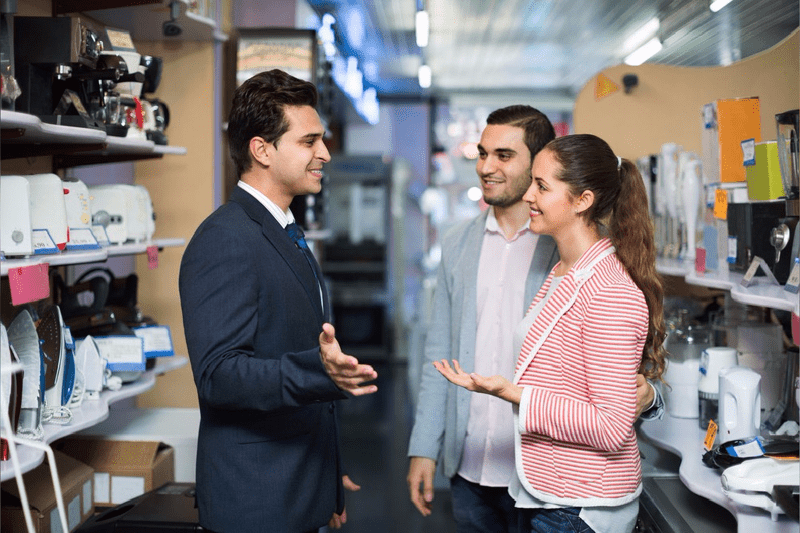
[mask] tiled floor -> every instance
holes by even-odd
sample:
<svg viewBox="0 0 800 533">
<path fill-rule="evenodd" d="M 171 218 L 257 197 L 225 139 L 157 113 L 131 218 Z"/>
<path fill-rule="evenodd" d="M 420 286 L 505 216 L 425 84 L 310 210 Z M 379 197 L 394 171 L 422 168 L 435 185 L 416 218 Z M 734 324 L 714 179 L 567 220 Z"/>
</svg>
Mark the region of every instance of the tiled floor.
<svg viewBox="0 0 800 533">
<path fill-rule="evenodd" d="M 435 493 L 433 514 L 423 518 L 410 502 L 406 481 L 408 462 L 406 455 L 409 435 L 413 419 L 413 413 L 408 395 L 406 365 L 399 363 L 374 364 L 378 373 L 378 392 L 368 397 L 354 398 L 340 402 L 341 437 L 346 468 L 351 478 L 362 487 L 360 491 L 348 494 L 347 501 L 348 522 L 341 531 L 348 533 L 451 533 L 455 532 L 448 490 L 439 490 Z"/>
</svg>

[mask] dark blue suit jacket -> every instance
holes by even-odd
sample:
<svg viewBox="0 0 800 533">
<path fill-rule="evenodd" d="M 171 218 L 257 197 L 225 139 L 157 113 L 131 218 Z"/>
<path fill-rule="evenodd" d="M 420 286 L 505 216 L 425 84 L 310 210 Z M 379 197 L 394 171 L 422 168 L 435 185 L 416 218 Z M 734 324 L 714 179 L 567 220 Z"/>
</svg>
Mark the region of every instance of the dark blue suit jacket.
<svg viewBox="0 0 800 533">
<path fill-rule="evenodd" d="M 229 202 L 210 215 L 199 227 L 185 250 L 180 269 L 179 287 L 188 350 L 199 399 L 201 417 L 197 457 L 197 497 L 201 525 L 219 533 L 276 532 L 287 533 L 308 531 L 325 525 L 334 512 L 341 512 L 344 505 L 335 400 L 347 397 L 327 376 L 319 356 L 319 335 L 329 313 L 327 297 L 325 314 L 321 309 L 319 289 L 309 264 L 274 217 L 251 194 L 236 186 Z"/>
</svg>

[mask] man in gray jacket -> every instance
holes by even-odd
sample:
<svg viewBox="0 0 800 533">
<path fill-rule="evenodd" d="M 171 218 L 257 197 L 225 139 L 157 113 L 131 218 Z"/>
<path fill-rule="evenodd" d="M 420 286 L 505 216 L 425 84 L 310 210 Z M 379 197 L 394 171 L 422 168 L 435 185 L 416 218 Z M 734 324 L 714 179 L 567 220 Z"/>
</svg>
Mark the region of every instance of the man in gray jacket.
<svg viewBox="0 0 800 533">
<path fill-rule="evenodd" d="M 554 241 L 548 236 L 538 236 L 529 231 L 529 206 L 521 198 L 531 184 L 531 167 L 534 156 L 556 135 L 548 117 L 530 106 L 516 105 L 496 110 L 490 114 L 479 144 L 479 156 L 476 167 L 485 201 L 491 207 L 477 217 L 454 228 L 444 235 L 431 321 L 426 336 L 424 364 L 416 414 L 409 445 L 410 466 L 407 479 L 412 502 L 424 516 L 430 515 L 437 461 L 441 461 L 444 475 L 450 480 L 454 516 L 458 533 L 476 532 L 509 533 L 517 530 L 514 502 L 506 490 L 514 471 L 514 414 L 510 405 L 488 395 L 470 395 L 467 390 L 450 385 L 432 366 L 431 361 L 457 359 L 464 371 L 512 376 L 517 357 L 512 348 L 514 330 L 558 258 Z M 650 404 L 649 416 L 659 416 L 663 408 L 642 377 L 637 397 L 639 412 Z"/>
</svg>

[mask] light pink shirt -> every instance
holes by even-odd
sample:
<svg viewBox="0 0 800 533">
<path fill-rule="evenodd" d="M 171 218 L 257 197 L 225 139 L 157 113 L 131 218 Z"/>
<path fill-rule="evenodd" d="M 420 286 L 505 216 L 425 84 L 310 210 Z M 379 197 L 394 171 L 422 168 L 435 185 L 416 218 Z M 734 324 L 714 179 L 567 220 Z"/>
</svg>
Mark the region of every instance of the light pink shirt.
<svg viewBox="0 0 800 533">
<path fill-rule="evenodd" d="M 497 222 L 491 207 L 486 223 L 478 269 L 477 290 L 477 313 L 475 359 L 475 372 L 483 376 L 501 375 L 511 380 L 518 355 L 513 349 L 514 329 L 522 319 L 528 303 L 523 301 L 526 281 L 538 237 L 524 224 L 510 240 L 505 237 Z M 514 435 L 515 429 L 512 405 L 506 401 L 484 394 L 472 394 L 470 401 L 470 411 L 464 450 L 458 474 L 468 480 L 485 486 L 506 487 L 515 474 L 514 449 Z"/>
</svg>

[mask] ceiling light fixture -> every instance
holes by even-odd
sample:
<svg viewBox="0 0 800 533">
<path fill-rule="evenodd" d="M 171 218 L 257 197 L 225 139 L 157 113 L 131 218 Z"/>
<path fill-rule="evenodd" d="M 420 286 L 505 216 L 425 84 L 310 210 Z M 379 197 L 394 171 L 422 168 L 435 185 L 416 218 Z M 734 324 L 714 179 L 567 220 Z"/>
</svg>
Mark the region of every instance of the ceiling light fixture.
<svg viewBox="0 0 800 533">
<path fill-rule="evenodd" d="M 658 38 L 653 38 L 625 58 L 624 63 L 628 65 L 635 66 L 640 65 L 657 53 L 664 47 Z"/>
<path fill-rule="evenodd" d="M 733 0 L 715 0 L 710 4 L 709 9 L 713 12 L 717 12 L 723 8 L 731 2 Z"/>
<path fill-rule="evenodd" d="M 418 47 L 422 48 L 428 46 L 429 30 L 429 20 L 428 11 L 421 10 L 416 12 L 415 27 L 416 43 Z"/>
<path fill-rule="evenodd" d="M 419 67 L 418 74 L 418 78 L 419 84 L 421 88 L 430 88 L 432 80 L 432 75 L 430 66 L 424 64 Z"/>
<path fill-rule="evenodd" d="M 647 40 L 655 36 L 660 27 L 660 21 L 658 17 L 654 17 L 645 24 L 629 36 L 625 41 L 623 46 L 625 51 L 631 50 L 640 45 Z"/>
</svg>

